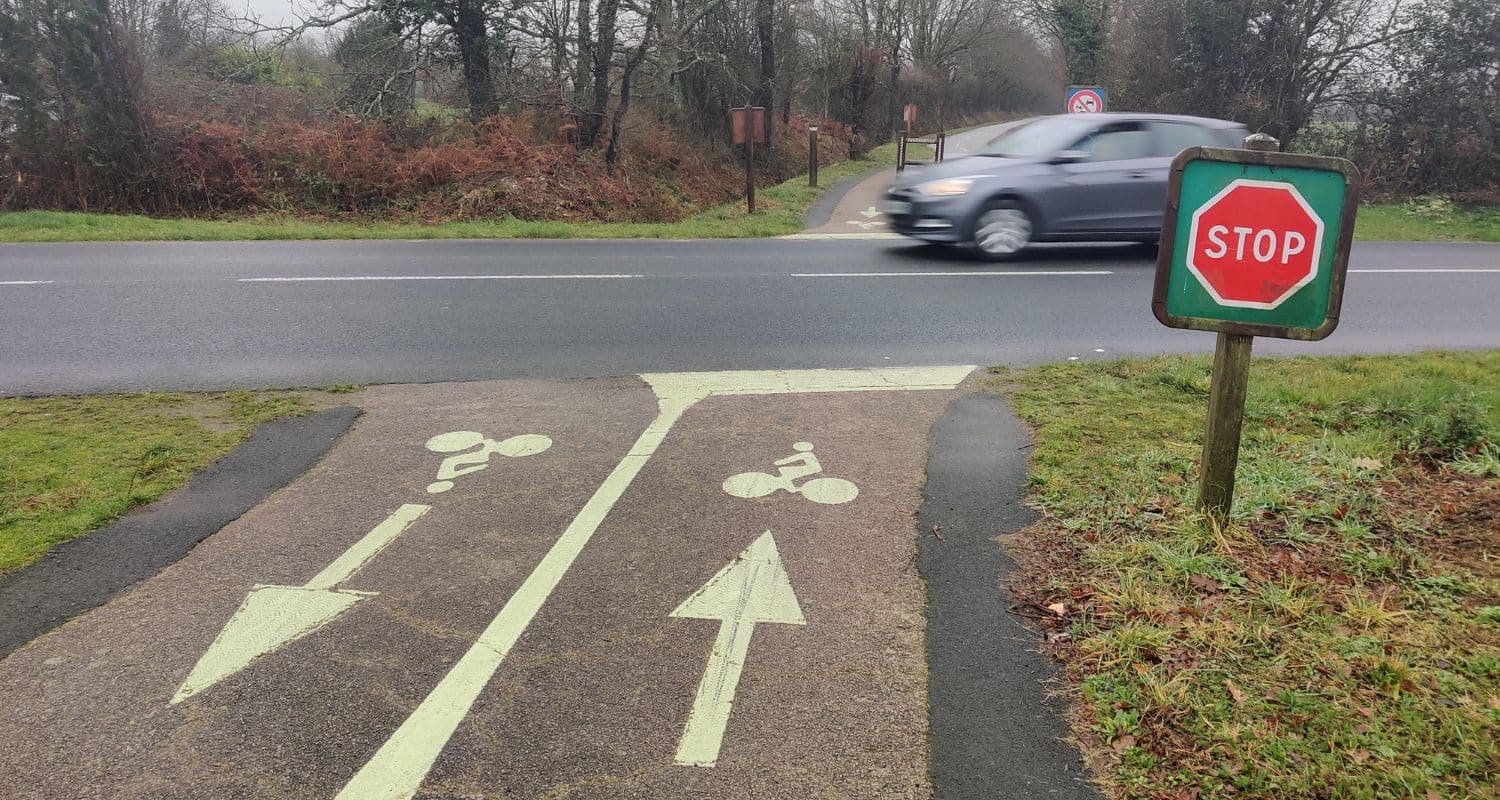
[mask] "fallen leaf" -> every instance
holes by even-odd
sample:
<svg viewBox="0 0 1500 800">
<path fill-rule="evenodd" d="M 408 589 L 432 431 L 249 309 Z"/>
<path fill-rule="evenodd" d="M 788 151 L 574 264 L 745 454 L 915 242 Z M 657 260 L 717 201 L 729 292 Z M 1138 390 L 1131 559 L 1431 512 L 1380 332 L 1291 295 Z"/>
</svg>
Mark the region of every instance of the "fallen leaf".
<svg viewBox="0 0 1500 800">
<path fill-rule="evenodd" d="M 1066 632 L 1054 632 L 1046 634 L 1046 639 L 1048 643 L 1063 643 L 1070 640 L 1070 634 Z"/>
<path fill-rule="evenodd" d="M 1350 759 L 1357 765 L 1361 765 L 1370 758 L 1370 751 L 1363 749 L 1357 749 L 1350 752 Z"/>
<path fill-rule="evenodd" d="M 1066 603 L 1062 602 L 1057 602 L 1046 606 L 1047 610 L 1060 617 L 1065 616 L 1068 611 L 1068 607 Z"/>
<path fill-rule="evenodd" d="M 1441 795 L 1434 789 L 1429 787 L 1426 791 L 1426 800 L 1442 800 Z"/>
<path fill-rule="evenodd" d="M 1366 718 L 1373 718 L 1375 709 L 1367 707 L 1357 707 L 1355 711 Z"/>
<path fill-rule="evenodd" d="M 1200 575 L 1193 575 L 1190 579 L 1191 584 L 1195 587 L 1210 592 L 1216 592 L 1221 589 L 1221 585 L 1215 580 L 1206 576 Z"/>
<path fill-rule="evenodd" d="M 1352 465 L 1358 469 L 1373 470 L 1378 470 L 1383 468 L 1383 462 L 1377 459 L 1359 457 L 1352 460 Z"/>
<path fill-rule="evenodd" d="M 1122 753 L 1136 745 L 1136 738 L 1132 735 L 1127 734 L 1116 739 L 1113 743 L 1112 747 L 1118 753 Z"/>
<path fill-rule="evenodd" d="M 1231 680 L 1225 679 L 1224 684 L 1236 703 L 1242 704 L 1245 699 L 1243 692 L 1234 685 Z"/>
<path fill-rule="evenodd" d="M 941 532 L 940 525 L 934 523 L 932 526 L 932 531 L 933 535 L 941 541 L 946 541 Z"/>
<path fill-rule="evenodd" d="M 1149 674 L 1149 668 L 1145 664 L 1137 662 L 1132 664 L 1132 668 L 1139 674 L 1143 676 Z"/>
<path fill-rule="evenodd" d="M 1500 710 L 1500 695 L 1496 695 L 1489 698 L 1489 704 L 1492 709 L 1496 710 Z"/>
</svg>

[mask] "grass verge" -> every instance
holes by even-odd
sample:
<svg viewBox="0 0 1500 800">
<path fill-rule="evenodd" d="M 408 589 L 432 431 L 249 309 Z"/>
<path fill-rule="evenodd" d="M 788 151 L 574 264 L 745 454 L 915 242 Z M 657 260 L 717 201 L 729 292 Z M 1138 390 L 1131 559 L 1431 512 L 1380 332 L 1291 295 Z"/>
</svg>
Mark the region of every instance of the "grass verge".
<svg viewBox="0 0 1500 800">
<path fill-rule="evenodd" d="M 1050 650 L 1065 662 L 1075 700 L 1074 729 L 1111 796 L 1138 798 L 1489 798 L 1500 781 L 1500 380 L 1500 351 L 1384 357 L 1258 359 L 1252 370 L 1235 513 L 1225 525 L 1216 524 L 1192 508 L 1209 380 L 1209 360 L 1181 357 L 1046 366 L 1001 374 L 1016 409 L 1036 430 L 1030 497 L 1045 519 L 1005 543 L 1023 565 L 1012 587 L 1023 602 L 1018 611 L 1043 621 Z"/>
<path fill-rule="evenodd" d="M 743 202 L 721 205 L 673 223 L 579 223 L 519 220 L 515 219 L 445 223 L 433 225 L 386 223 L 364 224 L 302 220 L 282 217 L 263 217 L 234 220 L 162 219 L 133 215 L 114 215 L 45 211 L 27 211 L 0 214 L 0 242 L 297 240 L 348 239 L 488 239 L 749 238 L 785 235 L 803 230 L 801 216 L 824 190 L 808 187 L 806 174 L 757 191 L 757 212 L 747 216 Z M 844 178 L 894 164 L 896 151 L 893 143 L 873 149 L 866 159 L 840 162 L 820 167 L 819 179 L 824 189 Z"/>
<path fill-rule="evenodd" d="M 1355 238 L 1363 240 L 1500 242 L 1500 207 L 1457 206 L 1440 198 L 1417 198 L 1407 202 L 1365 205 L 1361 209 L 1357 218 Z"/>
<path fill-rule="evenodd" d="M 157 393 L 29 398 L 0 398 L 0 552 L 0 574 L 25 566 L 58 544 L 95 529 L 183 484 L 189 477 L 239 444 L 259 422 L 312 411 L 315 397 L 309 392 L 233 392 L 217 394 Z"/>
</svg>

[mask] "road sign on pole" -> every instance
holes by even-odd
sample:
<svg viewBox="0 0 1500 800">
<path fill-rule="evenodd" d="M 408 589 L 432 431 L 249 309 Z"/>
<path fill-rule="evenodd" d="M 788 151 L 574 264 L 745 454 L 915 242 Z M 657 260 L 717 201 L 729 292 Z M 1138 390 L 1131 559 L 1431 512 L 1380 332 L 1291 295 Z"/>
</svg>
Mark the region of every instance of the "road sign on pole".
<svg viewBox="0 0 1500 800">
<path fill-rule="evenodd" d="M 1106 90 L 1103 86 L 1071 85 L 1066 88 L 1064 108 L 1067 113 L 1087 113 L 1102 112 L 1106 110 Z"/>
<path fill-rule="evenodd" d="M 1253 335 L 1316 341 L 1329 335 L 1337 325 L 1357 204 L 1357 168 L 1344 159 L 1279 153 L 1279 143 L 1269 135 L 1255 134 L 1246 139 L 1244 150 L 1196 147 L 1181 151 L 1172 164 L 1152 304 L 1153 313 L 1165 326 L 1218 332 L 1201 471 L 1198 505 L 1222 517 L 1231 510 Z"/>
<path fill-rule="evenodd" d="M 746 170 L 746 183 L 747 213 L 755 213 L 754 150 L 755 142 L 768 142 L 768 125 L 767 112 L 764 107 L 738 107 L 731 109 L 732 130 L 735 144 L 743 145 Z"/>
</svg>

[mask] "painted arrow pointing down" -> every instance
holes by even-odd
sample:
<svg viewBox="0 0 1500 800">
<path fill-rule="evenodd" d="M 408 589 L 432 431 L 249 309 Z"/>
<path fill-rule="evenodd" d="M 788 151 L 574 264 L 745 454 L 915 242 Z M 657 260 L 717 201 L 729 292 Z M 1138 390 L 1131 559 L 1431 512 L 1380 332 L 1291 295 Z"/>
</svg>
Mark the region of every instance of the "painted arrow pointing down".
<svg viewBox="0 0 1500 800">
<path fill-rule="evenodd" d="M 669 615 L 676 618 L 717 619 L 722 621 L 674 760 L 680 765 L 713 767 L 716 763 L 755 625 L 763 622 L 802 625 L 806 623 L 771 533 L 767 531 Z"/>
<path fill-rule="evenodd" d="M 255 585 L 169 702 L 175 704 L 244 669 L 256 658 L 275 651 L 313 632 L 357 603 L 377 593 L 333 588 L 350 577 L 431 508 L 427 505 L 405 503 L 303 586 Z"/>
</svg>

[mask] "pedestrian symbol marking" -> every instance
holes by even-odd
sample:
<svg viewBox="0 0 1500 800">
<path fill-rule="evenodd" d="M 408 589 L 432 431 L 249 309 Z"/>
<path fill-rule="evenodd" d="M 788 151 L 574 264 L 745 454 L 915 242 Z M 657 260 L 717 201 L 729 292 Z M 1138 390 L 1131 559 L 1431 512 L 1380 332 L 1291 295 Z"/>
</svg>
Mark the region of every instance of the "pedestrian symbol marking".
<svg viewBox="0 0 1500 800">
<path fill-rule="evenodd" d="M 761 472 L 747 472 L 734 475 L 723 481 L 723 490 L 730 495 L 747 499 L 759 498 L 781 491 L 800 495 L 808 500 L 822 504 L 842 504 L 852 501 L 859 494 L 855 483 L 840 478 L 828 477 L 813 478 L 800 484 L 795 483 L 799 479 L 819 474 L 822 470 L 821 463 L 813 452 L 814 446 L 811 442 L 797 442 L 792 446 L 796 453 L 772 463 L 779 468 L 777 475 Z"/>
<path fill-rule="evenodd" d="M 771 532 L 767 531 L 671 613 L 671 617 L 721 621 L 690 715 L 676 751 L 675 762 L 682 766 L 715 767 L 756 623 L 807 624 Z"/>
<path fill-rule="evenodd" d="M 657 396 L 659 412 L 480 636 L 422 702 L 337 795 L 336 800 L 406 800 L 416 793 L 435 761 L 479 695 L 622 495 L 653 455 L 681 416 L 699 401 L 714 396 L 870 391 L 946 390 L 956 387 L 975 367 L 950 367 L 676 373 L 654 373 L 640 375 Z"/>
<path fill-rule="evenodd" d="M 404 504 L 305 584 L 301 586 L 256 585 L 188 675 L 170 701 L 176 704 L 249 666 L 256 658 L 273 652 L 310 634 L 373 593 L 334 588 L 350 577 L 431 508 L 426 505 Z"/>
<path fill-rule="evenodd" d="M 497 453 L 509 457 L 523 457 L 540 453 L 550 448 L 553 442 L 548 436 L 533 434 L 525 434 L 511 437 L 499 442 L 487 438 L 482 433 L 471 431 L 454 431 L 434 436 L 425 443 L 426 450 L 443 453 L 458 453 L 443 460 L 436 476 L 438 480 L 427 486 L 427 492 L 435 494 L 445 492 L 454 486 L 454 478 L 480 471 L 488 468 L 490 456 Z M 457 452 L 478 447 L 472 452 Z"/>
</svg>

